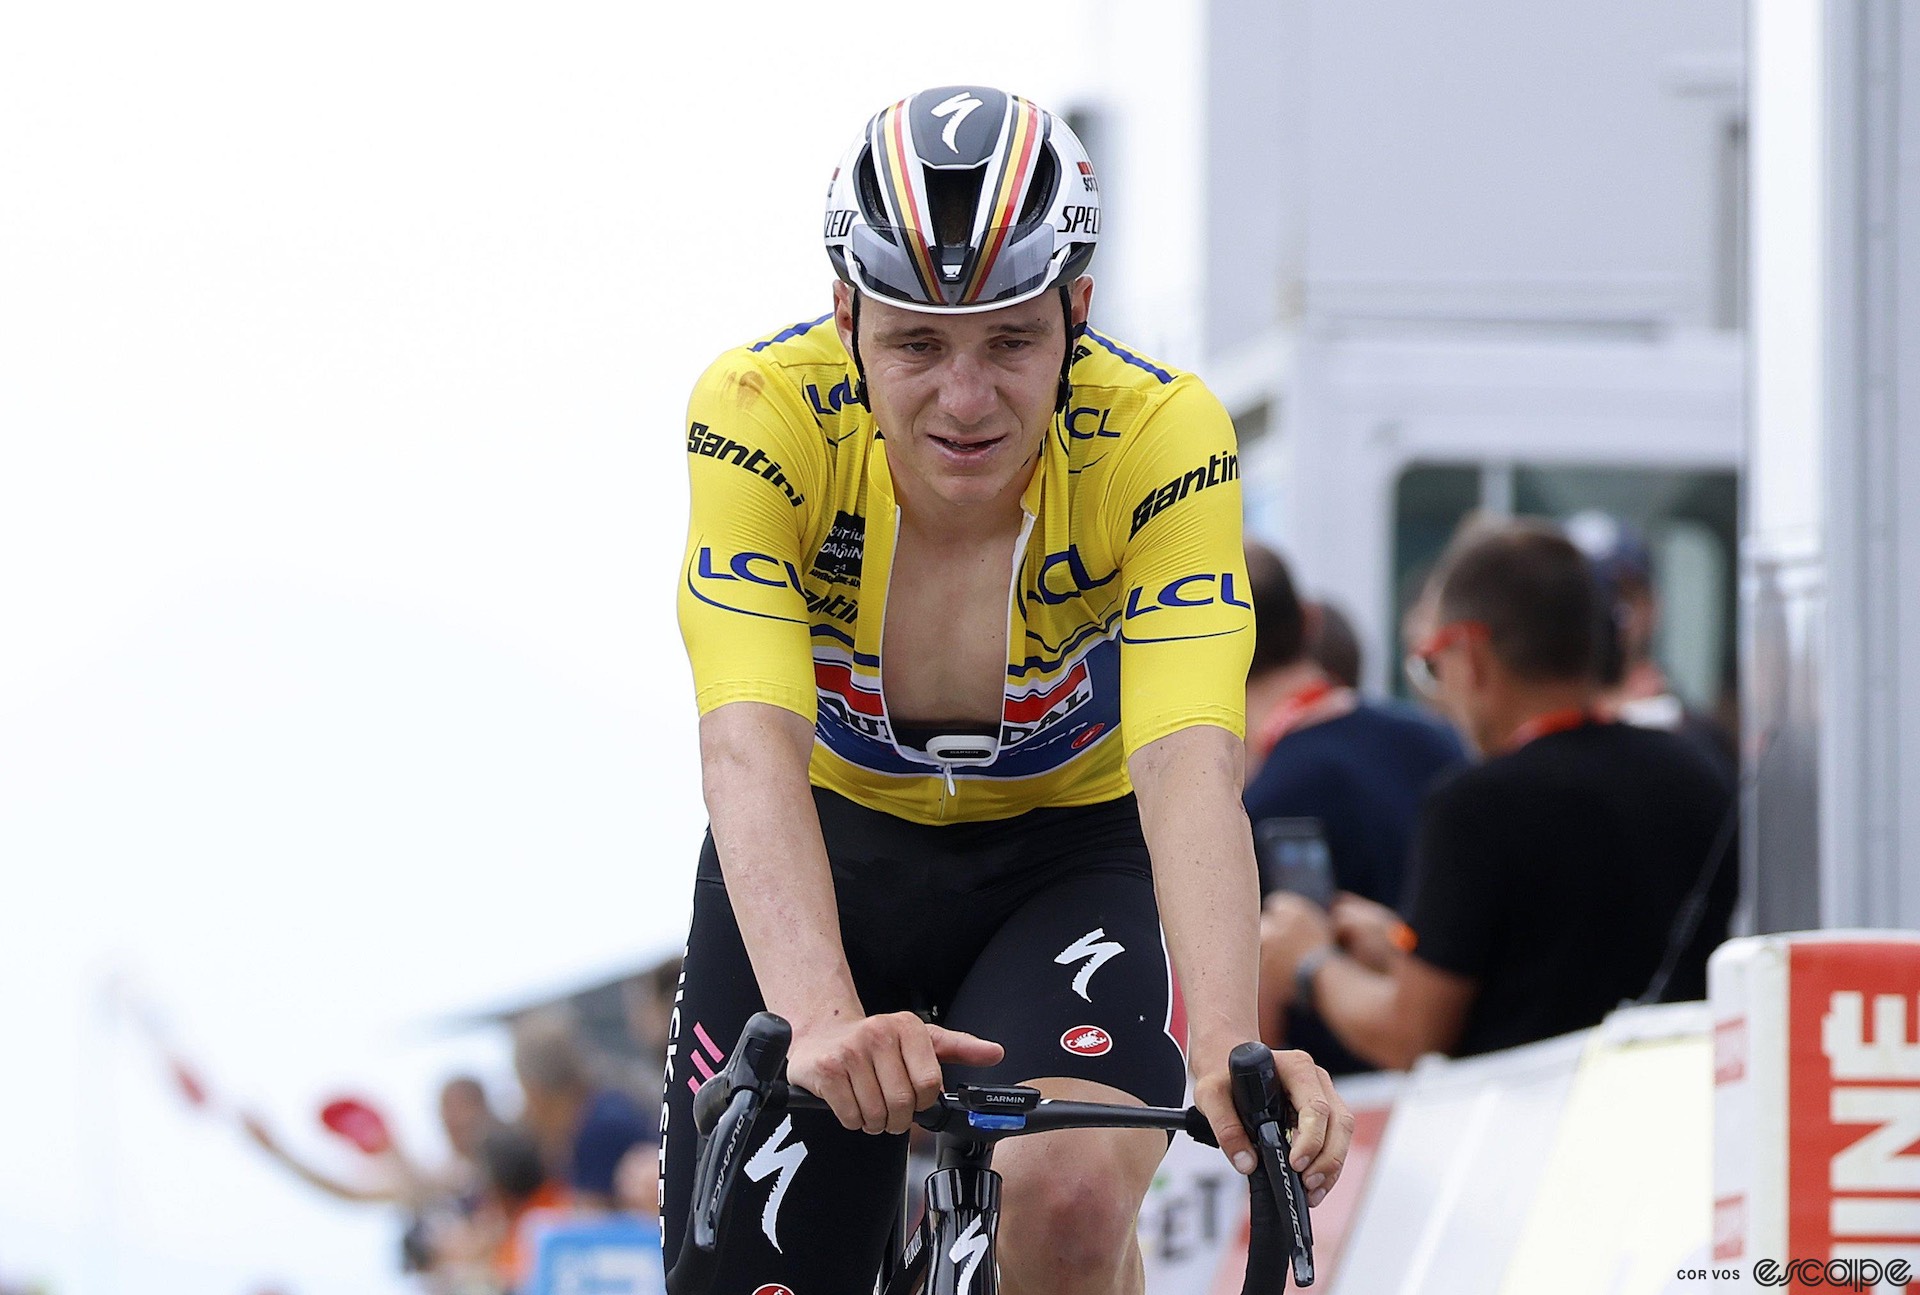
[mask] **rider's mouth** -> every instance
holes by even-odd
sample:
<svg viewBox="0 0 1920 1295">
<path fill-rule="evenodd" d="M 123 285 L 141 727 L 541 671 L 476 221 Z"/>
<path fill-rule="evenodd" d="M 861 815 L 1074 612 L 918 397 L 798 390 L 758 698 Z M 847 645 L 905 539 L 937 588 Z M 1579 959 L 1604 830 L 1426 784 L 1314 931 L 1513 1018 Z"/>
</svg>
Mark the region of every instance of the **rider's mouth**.
<svg viewBox="0 0 1920 1295">
<path fill-rule="evenodd" d="M 929 438 L 942 448 L 953 454 L 961 456 L 974 456 L 983 454 L 999 443 L 1005 437 L 998 437 L 964 442 L 934 435 Z"/>
</svg>

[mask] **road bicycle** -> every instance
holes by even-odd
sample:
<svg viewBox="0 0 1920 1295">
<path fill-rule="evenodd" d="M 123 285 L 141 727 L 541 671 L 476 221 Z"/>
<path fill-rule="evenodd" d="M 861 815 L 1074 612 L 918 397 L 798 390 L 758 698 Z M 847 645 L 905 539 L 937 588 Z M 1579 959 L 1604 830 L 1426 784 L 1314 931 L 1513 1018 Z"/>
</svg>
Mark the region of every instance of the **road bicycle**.
<svg viewBox="0 0 1920 1295">
<path fill-rule="evenodd" d="M 935 1167 L 926 1179 L 923 1214 L 909 1229 L 903 1192 L 875 1295 L 996 1295 L 1000 1285 L 994 1256 L 1002 1179 L 991 1167 L 994 1146 L 1005 1138 L 1068 1128 L 1147 1128 L 1184 1133 L 1205 1145 L 1218 1146 L 1210 1125 L 1197 1108 L 1165 1108 L 1045 1099 L 1032 1087 L 961 1084 L 915 1115 L 915 1124 L 935 1135 Z M 765 1011 L 751 1018 L 726 1064 L 698 1090 L 693 1109 L 699 1141 L 690 1208 L 677 1261 L 667 1276 L 668 1295 L 709 1295 L 734 1185 L 754 1137 L 782 1110 L 828 1110 L 824 1101 L 783 1079 L 792 1029 L 784 1019 Z M 1260 1161 L 1249 1181 L 1251 1229 L 1242 1295 L 1282 1295 L 1289 1271 L 1300 1288 L 1313 1284 L 1312 1232 L 1304 1185 L 1288 1161 L 1295 1115 L 1279 1086 L 1271 1051 L 1251 1042 L 1235 1049 L 1229 1061 L 1234 1104 Z"/>
</svg>

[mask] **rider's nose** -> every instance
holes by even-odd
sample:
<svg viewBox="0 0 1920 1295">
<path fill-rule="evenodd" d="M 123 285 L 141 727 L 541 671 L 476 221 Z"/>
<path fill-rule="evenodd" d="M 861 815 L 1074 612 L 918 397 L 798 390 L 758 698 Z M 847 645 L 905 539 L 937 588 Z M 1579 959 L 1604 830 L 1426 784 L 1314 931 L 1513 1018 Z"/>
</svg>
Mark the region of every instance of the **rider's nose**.
<svg viewBox="0 0 1920 1295">
<path fill-rule="evenodd" d="M 991 413 L 995 406 L 996 398 L 992 377 L 985 365 L 970 355 L 963 353 L 954 357 L 942 377 L 939 393 L 940 410 L 961 424 L 979 421 Z"/>
</svg>

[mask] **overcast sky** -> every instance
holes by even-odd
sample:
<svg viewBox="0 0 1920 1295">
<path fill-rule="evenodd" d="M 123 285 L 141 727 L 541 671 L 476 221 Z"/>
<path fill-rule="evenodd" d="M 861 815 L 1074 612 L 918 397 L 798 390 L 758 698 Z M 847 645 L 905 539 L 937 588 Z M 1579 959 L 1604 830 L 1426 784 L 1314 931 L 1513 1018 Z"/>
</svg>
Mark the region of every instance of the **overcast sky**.
<svg viewBox="0 0 1920 1295">
<path fill-rule="evenodd" d="M 505 5 L 398 2 L 105 4 L 66 0 L 0 14 L 0 1030 L 0 1280 L 49 1279 L 61 1295 L 249 1295 L 276 1280 L 292 1295 L 398 1290 L 389 1221 L 317 1201 L 168 1089 L 149 1045 L 107 1001 L 110 978 L 137 990 L 223 1095 L 260 1108 L 312 1155 L 355 1167 L 313 1124 L 318 1100 L 343 1088 L 370 1093 L 428 1146 L 433 1082 L 455 1064 L 505 1077 L 498 1038 L 434 1032 L 449 1015 L 659 956 L 679 943 L 701 827 L 689 680 L 671 610 L 685 519 L 679 414 L 692 378 L 717 350 L 823 310 L 829 271 L 816 239 L 827 175 L 868 112 L 920 86 L 978 79 L 1054 101 L 1101 74 L 1089 2 L 1020 12 L 1017 33 L 979 30 L 987 13 L 900 5 Z"/>
</svg>

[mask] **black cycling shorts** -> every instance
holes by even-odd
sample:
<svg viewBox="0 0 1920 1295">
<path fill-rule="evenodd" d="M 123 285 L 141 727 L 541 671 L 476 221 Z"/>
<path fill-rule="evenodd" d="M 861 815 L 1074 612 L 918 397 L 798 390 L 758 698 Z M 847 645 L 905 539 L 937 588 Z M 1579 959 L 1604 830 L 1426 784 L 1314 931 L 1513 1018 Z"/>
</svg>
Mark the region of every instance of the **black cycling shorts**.
<svg viewBox="0 0 1920 1295">
<path fill-rule="evenodd" d="M 845 953 L 863 1006 L 870 1015 L 907 1010 L 1004 1045 L 1004 1060 L 992 1068 L 945 1067 L 944 1080 L 1010 1084 L 1055 1077 L 1078 1077 L 1112 1086 L 1152 1105 L 1178 1106 L 1185 1092 L 1184 1027 L 1160 927 L 1148 856 L 1133 797 L 1083 807 L 1039 809 L 1005 820 L 932 826 L 911 823 L 816 788 L 814 794 L 833 874 Z M 846 1130 L 828 1113 L 784 1113 L 751 1149 L 730 1210 L 715 1295 L 751 1295 L 770 1285 L 809 1295 L 871 1290 L 899 1199 L 908 1138 Z M 663 1226 L 669 1267 L 683 1239 L 696 1151 L 691 1112 L 693 1092 L 729 1052 L 746 1020 L 763 1006 L 709 834 L 701 855 L 688 948 L 669 1041 L 663 1132 Z"/>
</svg>

